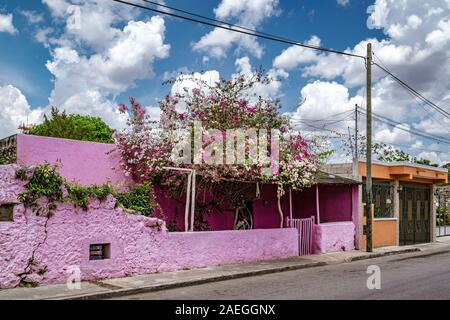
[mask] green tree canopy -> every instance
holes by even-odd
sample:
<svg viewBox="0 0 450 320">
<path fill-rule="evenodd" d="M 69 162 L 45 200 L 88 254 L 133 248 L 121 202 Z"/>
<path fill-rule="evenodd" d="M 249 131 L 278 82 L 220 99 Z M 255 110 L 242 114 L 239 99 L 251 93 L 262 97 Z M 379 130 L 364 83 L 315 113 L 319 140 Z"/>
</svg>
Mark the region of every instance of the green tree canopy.
<svg viewBox="0 0 450 320">
<path fill-rule="evenodd" d="M 109 143 L 113 143 L 112 135 L 114 131 L 102 119 L 95 117 L 85 116 L 74 114 L 67 115 L 65 111 L 61 113 L 56 107 L 52 107 L 50 120 L 45 114 L 44 117 L 44 122 L 25 132 L 27 134 L 43 136 L 63 138 L 86 141 Z"/>
<path fill-rule="evenodd" d="M 432 166 L 439 167 L 439 165 L 434 163 L 427 159 L 415 157 L 399 149 L 393 147 L 389 145 L 382 143 L 375 143 L 373 146 L 373 151 L 377 156 L 378 160 L 382 161 L 391 162 L 402 162 L 402 161 L 420 164 Z"/>
</svg>

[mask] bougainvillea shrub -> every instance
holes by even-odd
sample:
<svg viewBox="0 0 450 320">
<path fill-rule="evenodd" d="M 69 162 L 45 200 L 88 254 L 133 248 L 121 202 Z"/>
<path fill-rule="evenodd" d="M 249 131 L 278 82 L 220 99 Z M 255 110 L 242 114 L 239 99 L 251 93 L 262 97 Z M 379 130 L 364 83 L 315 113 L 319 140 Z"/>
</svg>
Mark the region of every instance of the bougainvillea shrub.
<svg viewBox="0 0 450 320">
<path fill-rule="evenodd" d="M 167 167 L 174 167 L 196 169 L 204 188 L 220 188 L 220 181 L 228 180 L 252 182 L 273 183 L 278 184 L 278 196 L 282 195 L 288 186 L 296 190 L 313 185 L 319 165 L 319 160 L 311 143 L 306 141 L 300 133 L 292 130 L 288 118 L 280 114 L 279 101 L 255 95 L 253 89 L 256 85 L 267 84 L 271 81 L 263 72 L 257 72 L 250 76 L 241 75 L 229 80 L 221 80 L 211 85 L 195 77 L 189 79 L 197 85 L 192 89 L 186 88 L 180 93 L 166 95 L 158 104 L 162 112 L 159 122 L 151 121 L 149 116 L 139 102 L 130 97 L 130 105 L 120 104 L 119 111 L 129 114 L 128 128 L 115 133 L 114 138 L 122 159 L 122 165 L 125 172 L 137 182 L 150 181 L 163 185 L 172 191 L 183 191 L 185 174 L 168 170 Z M 235 150 L 230 161 L 229 147 L 236 148 L 235 142 L 236 132 L 254 133 L 245 137 L 244 150 Z M 184 162 L 177 161 L 178 146 L 183 145 Z M 224 189 L 222 195 L 228 192 Z M 233 161 L 240 157 L 240 161 Z"/>
</svg>

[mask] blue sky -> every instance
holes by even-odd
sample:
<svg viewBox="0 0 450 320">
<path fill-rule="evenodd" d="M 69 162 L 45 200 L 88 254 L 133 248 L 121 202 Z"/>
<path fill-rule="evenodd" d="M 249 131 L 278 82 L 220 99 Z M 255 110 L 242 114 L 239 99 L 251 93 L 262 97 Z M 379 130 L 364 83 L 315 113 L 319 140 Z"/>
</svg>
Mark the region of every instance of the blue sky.
<svg viewBox="0 0 450 320">
<path fill-rule="evenodd" d="M 37 122 L 52 103 L 69 111 L 101 116 L 113 126 L 120 127 L 124 119 L 115 119 L 114 106 L 132 96 L 136 97 L 154 113 L 157 100 L 174 88 L 161 85 L 168 74 L 175 76 L 181 71 L 190 72 L 209 71 L 227 78 L 245 69 L 261 67 L 279 76 L 279 85 L 267 90 L 268 96 L 281 98 L 284 112 L 291 112 L 293 117 L 309 119 L 322 119 L 353 108 L 354 103 L 364 101 L 364 67 L 361 60 L 320 53 L 311 54 L 263 39 L 221 39 L 210 27 L 169 17 L 150 19 L 153 13 L 134 10 L 108 0 L 36 0 L 32 1 L 0 0 L 0 93 L 0 109 L 6 110 L 0 120 L 3 125 L 2 135 L 10 134 L 24 117 Z M 392 0 L 340 0 L 306 1 L 248 0 L 192 1 L 166 0 L 165 4 L 228 21 L 303 42 L 319 42 L 321 46 L 363 54 L 368 38 L 373 43 L 377 56 L 393 71 L 444 108 L 450 104 L 449 68 L 436 68 L 437 63 L 449 65 L 450 38 L 449 3 L 445 0 L 409 0 L 402 5 Z M 399 88 L 379 73 L 374 73 L 374 110 L 409 127 L 449 138 L 448 119 L 437 119 Z M 409 152 L 441 162 L 450 161 L 448 146 L 418 137 L 381 123 L 376 125 L 375 139 L 400 145 Z M 73 12 L 67 10 L 70 5 L 79 6 L 81 16 L 81 29 L 72 31 L 66 27 Z M 331 129 L 345 133 L 351 123 L 350 118 Z M 304 99 L 306 104 L 297 109 L 298 102 Z M 150 40 L 145 37 L 146 33 L 153 36 Z M 133 24 L 139 20 L 144 24 Z M 140 0 L 131 1 L 142 4 Z"/>
<path fill-rule="evenodd" d="M 0 78 L 0 85 L 12 84 L 24 92 L 32 106 L 44 106 L 48 104 L 48 98 L 53 87 L 52 81 L 53 77 L 44 64 L 51 59 L 50 50 L 35 40 L 34 34 L 38 28 L 49 27 L 64 28 L 64 24 L 55 23 L 47 6 L 39 1 L 0 1 L 1 12 L 14 13 L 14 24 L 19 31 L 18 36 L 12 36 L 6 33 L 0 33 L 0 41 L 8 44 L 0 47 L 1 67 L 6 76 Z M 362 39 L 370 37 L 384 38 L 381 30 L 369 30 L 366 25 L 367 16 L 366 11 L 371 1 L 352 1 L 345 6 L 339 5 L 335 0 L 311 1 L 283 1 L 280 6 L 282 12 L 276 17 L 268 19 L 260 26 L 259 30 L 304 42 L 312 35 L 316 35 L 322 39 L 324 46 L 341 50 L 352 47 Z M 233 54 L 222 60 L 211 60 L 206 64 L 202 62 L 203 53 L 191 51 L 191 43 L 201 38 L 211 27 L 169 17 L 166 21 L 166 39 L 172 46 L 169 58 L 159 61 L 154 67 L 155 75 L 153 79 L 136 81 L 136 86 L 119 96 L 119 100 L 126 99 L 130 95 L 138 97 L 143 103 L 152 104 L 156 98 L 160 98 L 169 89 L 162 86 L 164 72 L 175 71 L 180 68 L 187 68 L 192 71 L 198 71 L 217 68 L 224 77 L 228 77 L 235 72 L 234 63 L 237 55 Z M 299 72 L 286 80 L 284 94 L 282 98 L 284 109 L 289 110 L 298 103 L 298 90 L 308 79 L 302 78 Z M 213 10 L 221 1 L 198 0 L 189 2 L 183 1 L 166 1 L 167 5 L 192 11 L 204 15 L 214 17 Z M 289 46 L 261 39 L 265 52 L 263 58 L 252 61 L 255 67 L 262 66 L 265 70 L 269 69 L 275 56 Z M 44 22 L 38 26 L 30 25 L 26 17 L 19 13 L 24 10 L 44 14 Z M 145 19 L 152 12 L 143 12 L 138 18 Z"/>
</svg>

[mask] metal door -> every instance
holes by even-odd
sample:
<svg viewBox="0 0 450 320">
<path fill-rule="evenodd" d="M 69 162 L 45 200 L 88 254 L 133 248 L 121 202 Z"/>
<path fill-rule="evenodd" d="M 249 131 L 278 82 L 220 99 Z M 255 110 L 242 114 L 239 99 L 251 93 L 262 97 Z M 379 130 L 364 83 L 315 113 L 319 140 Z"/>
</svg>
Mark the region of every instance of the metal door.
<svg viewBox="0 0 450 320">
<path fill-rule="evenodd" d="M 315 219 L 313 215 L 312 217 L 303 219 L 293 219 L 287 218 L 287 225 L 292 228 L 296 228 L 298 232 L 299 250 L 299 254 L 300 256 L 304 255 L 308 255 L 313 253 L 313 243 L 314 221 Z"/>
<path fill-rule="evenodd" d="M 431 200 L 430 202 L 431 190 L 430 186 L 410 185 L 402 184 L 401 187 L 399 209 L 400 209 L 399 238 L 400 245 L 408 245 L 420 243 L 430 242 Z"/>
</svg>

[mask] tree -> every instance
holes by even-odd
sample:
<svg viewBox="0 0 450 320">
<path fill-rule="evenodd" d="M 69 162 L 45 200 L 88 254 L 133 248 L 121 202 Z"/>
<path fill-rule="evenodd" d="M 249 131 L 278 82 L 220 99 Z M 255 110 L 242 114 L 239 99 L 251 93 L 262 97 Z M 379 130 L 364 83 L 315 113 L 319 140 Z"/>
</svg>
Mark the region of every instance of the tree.
<svg viewBox="0 0 450 320">
<path fill-rule="evenodd" d="M 388 145 L 383 143 L 375 143 L 374 146 L 374 152 L 377 156 L 379 161 L 394 162 L 402 162 L 402 161 L 420 164 L 437 167 L 440 166 L 427 159 L 415 157 L 401 150 Z"/>
<path fill-rule="evenodd" d="M 112 135 L 114 131 L 102 119 L 95 117 L 85 116 L 74 114 L 67 115 L 65 111 L 61 113 L 56 107 L 52 107 L 50 120 L 45 114 L 44 117 L 44 122 L 25 132 L 27 134 L 43 136 L 63 138 L 86 141 L 109 143 L 113 143 Z"/>
<path fill-rule="evenodd" d="M 202 178 L 215 182 L 225 179 L 270 182 L 278 185 L 281 194 L 287 185 L 297 190 L 314 184 L 320 161 L 313 150 L 319 149 L 304 139 L 300 133 L 292 130 L 288 118 L 279 113 L 279 102 L 256 95 L 252 90 L 256 86 L 270 83 L 271 79 L 260 71 L 250 76 L 241 75 L 230 80 L 221 80 L 212 85 L 194 77 L 189 80 L 197 85 L 192 89 L 185 88 L 183 93 L 168 95 L 158 103 L 162 111 L 159 124 L 151 123 L 146 115 L 145 110 L 136 100 L 130 98 L 130 108 L 121 103 L 119 111 L 130 113 L 129 129 L 115 134 L 115 140 L 122 157 L 122 165 L 126 172 L 138 182 L 149 180 L 157 174 L 165 174 L 164 167 L 180 166 L 173 162 L 172 152 L 177 144 L 185 137 L 187 132 L 192 132 L 195 123 L 200 123 L 204 130 L 209 130 L 203 137 L 202 146 L 193 150 L 192 159 L 202 157 L 205 162 L 199 163 L 182 164 L 187 168 L 196 169 L 202 171 Z M 228 138 L 234 139 L 236 135 L 228 130 L 241 129 L 265 129 L 266 138 L 253 136 L 246 145 L 245 154 L 257 151 L 248 145 L 256 146 L 256 140 L 266 141 L 270 150 L 271 140 L 279 138 L 279 159 L 271 159 L 270 168 L 272 175 L 263 174 L 263 165 L 246 156 L 244 163 L 215 165 L 208 162 L 205 156 L 212 158 L 213 153 L 223 160 L 223 142 Z M 279 136 L 272 136 L 273 130 L 279 132 Z M 192 145 L 190 139 L 187 144 Z"/>
<path fill-rule="evenodd" d="M 130 106 L 119 104 L 119 111 L 129 114 L 128 128 L 114 134 L 117 149 L 121 156 L 123 170 L 137 183 L 149 181 L 169 192 L 172 198 L 181 200 L 186 191 L 186 175 L 163 169 L 167 167 L 176 167 L 197 170 L 195 228 L 204 230 L 208 228 L 203 217 L 214 212 L 218 213 L 228 211 L 235 212 L 243 207 L 247 202 L 257 198 L 259 193 L 259 183 L 272 183 L 278 186 L 278 200 L 289 186 L 296 191 L 308 187 L 315 183 L 321 158 L 326 156 L 321 146 L 312 141 L 306 141 L 299 132 L 293 130 L 287 117 L 279 114 L 279 102 L 255 94 L 254 87 L 271 82 L 264 74 L 258 72 L 250 76 L 237 76 L 230 80 L 221 80 L 211 85 L 195 77 L 188 79 L 190 83 L 195 83 L 194 88 L 185 87 L 183 92 L 166 96 L 159 104 L 162 114 L 159 122 L 152 122 L 139 102 L 130 97 Z M 241 141 L 247 141 L 238 147 L 233 141 L 239 137 L 238 129 L 254 132 Z M 228 147 L 236 151 L 231 160 L 241 154 L 240 161 L 225 161 Z M 182 154 L 191 156 L 188 161 L 177 161 L 180 143 L 183 147 Z M 264 162 L 264 153 L 269 159 Z M 203 159 L 198 162 L 190 159 Z M 199 139 L 195 138 L 199 131 Z"/>
</svg>

